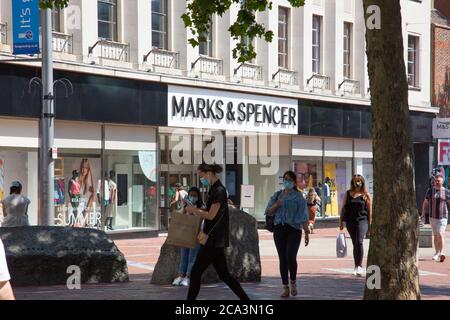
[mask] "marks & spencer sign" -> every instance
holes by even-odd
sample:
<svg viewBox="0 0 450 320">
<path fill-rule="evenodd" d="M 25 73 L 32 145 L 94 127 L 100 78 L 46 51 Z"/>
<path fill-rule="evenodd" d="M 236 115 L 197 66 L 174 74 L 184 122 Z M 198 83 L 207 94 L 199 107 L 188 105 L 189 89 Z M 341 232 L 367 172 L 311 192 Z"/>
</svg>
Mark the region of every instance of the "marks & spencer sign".
<svg viewBox="0 0 450 320">
<path fill-rule="evenodd" d="M 433 138 L 437 139 L 442 138 L 450 138 L 450 118 L 436 118 L 434 119 L 433 120 Z"/>
<path fill-rule="evenodd" d="M 169 86 L 168 91 L 168 125 L 172 127 L 180 127 L 227 130 L 238 131 L 265 132 L 270 133 L 292 134 L 296 135 L 298 132 L 298 105 L 297 100 L 273 97 L 214 90 L 205 90 L 201 89 L 177 86 Z"/>
</svg>

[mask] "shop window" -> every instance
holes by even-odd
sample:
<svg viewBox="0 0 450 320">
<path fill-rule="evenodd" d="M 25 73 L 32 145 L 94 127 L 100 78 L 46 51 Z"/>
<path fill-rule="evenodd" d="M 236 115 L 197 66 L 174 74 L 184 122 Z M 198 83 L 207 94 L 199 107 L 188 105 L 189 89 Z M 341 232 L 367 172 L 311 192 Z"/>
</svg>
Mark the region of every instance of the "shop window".
<svg viewBox="0 0 450 320">
<path fill-rule="evenodd" d="M 83 226 L 95 228 L 123 229 L 140 228 L 157 228 L 156 151 L 115 151 L 105 150 L 103 161 L 100 153 L 96 154 L 94 151 L 66 150 L 61 151 L 61 158 L 55 162 L 55 216 L 57 225 L 72 226 Z"/>
<path fill-rule="evenodd" d="M 350 183 L 353 175 L 352 170 L 353 168 L 351 159 L 334 159 L 330 158 L 325 160 L 325 165 L 324 182 L 330 189 L 330 197 L 324 210 L 326 216 L 334 216 L 336 217 L 340 215 L 340 211 L 342 207 L 342 202 L 345 196 L 347 191 L 350 187 Z"/>
<path fill-rule="evenodd" d="M 28 209 L 29 223 L 35 226 L 38 222 L 38 177 L 37 173 L 38 165 L 38 155 L 37 151 L 25 150 L 17 150 L 6 148 L 4 149 L 0 149 L 0 201 L 9 196 L 11 183 L 14 181 L 20 181 L 22 185 L 22 194 L 30 199 L 31 203 Z M 3 219 L 3 215 L 0 215 L 0 226 Z"/>
</svg>

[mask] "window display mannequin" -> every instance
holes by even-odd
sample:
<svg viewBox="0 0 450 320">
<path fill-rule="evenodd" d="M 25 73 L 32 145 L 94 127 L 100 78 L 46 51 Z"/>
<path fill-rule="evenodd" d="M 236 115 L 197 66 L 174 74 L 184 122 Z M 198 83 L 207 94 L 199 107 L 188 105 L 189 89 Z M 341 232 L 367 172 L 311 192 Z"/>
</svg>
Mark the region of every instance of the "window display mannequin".
<svg viewBox="0 0 450 320">
<path fill-rule="evenodd" d="M 70 202 L 73 209 L 73 214 L 70 220 L 70 226 L 74 225 L 77 218 L 78 214 L 78 208 L 80 203 L 81 193 L 81 188 L 79 180 L 79 173 L 76 169 L 72 173 L 72 177 L 68 185 L 68 191 L 70 199 Z M 71 221 L 74 219 L 75 221 Z"/>
<path fill-rule="evenodd" d="M 103 217 L 107 218 L 106 217 L 106 212 L 108 209 L 110 202 L 109 178 L 109 177 L 107 172 L 105 172 L 103 182 L 100 178 L 97 183 L 97 199 L 99 203 L 99 204 L 103 204 L 104 208 L 104 213 Z M 102 219 L 103 222 L 106 219 Z M 102 189 L 103 187 L 103 191 L 102 193 Z"/>
<path fill-rule="evenodd" d="M 84 218 L 86 218 L 86 213 L 92 210 L 92 207 L 95 201 L 94 191 L 93 176 L 90 164 L 89 159 L 82 159 L 80 166 L 80 176 L 79 180 L 80 184 L 80 195 L 81 193 L 80 202 L 80 207 L 81 205 L 83 214 Z M 87 219 L 85 219 L 85 224 L 87 227 Z"/>
<path fill-rule="evenodd" d="M 105 211 L 106 213 L 106 217 L 105 226 L 106 226 L 108 230 L 114 230 L 112 226 L 113 220 L 114 219 L 116 215 L 117 205 L 117 185 L 114 180 L 115 180 L 116 172 L 111 170 L 109 173 L 109 189 L 110 201 L 108 206 Z"/>
<path fill-rule="evenodd" d="M 22 189 L 22 185 L 19 181 L 15 181 L 11 183 L 10 191 L 10 195 L 0 202 L 0 213 L 5 217 L 2 223 L 2 227 L 16 227 L 29 226 L 28 215 L 28 208 L 31 202 L 27 197 L 21 195 Z"/>
</svg>

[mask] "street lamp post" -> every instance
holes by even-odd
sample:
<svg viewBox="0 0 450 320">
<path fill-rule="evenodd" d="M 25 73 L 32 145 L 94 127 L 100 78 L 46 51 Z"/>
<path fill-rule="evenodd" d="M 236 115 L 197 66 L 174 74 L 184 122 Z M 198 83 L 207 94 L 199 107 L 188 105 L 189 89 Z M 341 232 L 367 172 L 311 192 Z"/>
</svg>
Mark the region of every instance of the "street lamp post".
<svg viewBox="0 0 450 320">
<path fill-rule="evenodd" d="M 39 225 L 50 226 L 54 224 L 54 201 L 53 197 L 54 165 L 54 161 L 51 152 L 54 142 L 54 116 L 53 71 L 53 55 L 52 32 L 52 13 L 51 9 L 41 9 L 41 16 L 42 38 L 42 87 L 43 91 L 42 100 L 42 110 L 40 124 L 40 140 L 39 163 L 39 170 L 40 174 L 39 185 L 40 200 L 39 205 Z"/>
</svg>

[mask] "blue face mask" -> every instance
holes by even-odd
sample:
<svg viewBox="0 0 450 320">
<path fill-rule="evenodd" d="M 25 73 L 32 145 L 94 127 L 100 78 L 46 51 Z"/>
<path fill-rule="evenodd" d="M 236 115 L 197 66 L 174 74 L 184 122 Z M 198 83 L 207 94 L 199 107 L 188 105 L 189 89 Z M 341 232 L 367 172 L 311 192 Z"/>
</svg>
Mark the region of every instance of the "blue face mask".
<svg viewBox="0 0 450 320">
<path fill-rule="evenodd" d="M 189 198 L 189 200 L 192 204 L 196 204 L 198 201 L 198 197 L 195 197 L 189 196 L 188 200 Z"/>
<path fill-rule="evenodd" d="M 284 180 L 283 184 L 284 184 L 285 189 L 291 190 L 294 189 L 295 184 L 294 183 L 293 181 Z"/>
<path fill-rule="evenodd" d="M 201 179 L 200 177 L 200 181 L 203 186 L 207 187 L 211 184 L 210 183 L 207 179 L 202 177 Z"/>
</svg>

